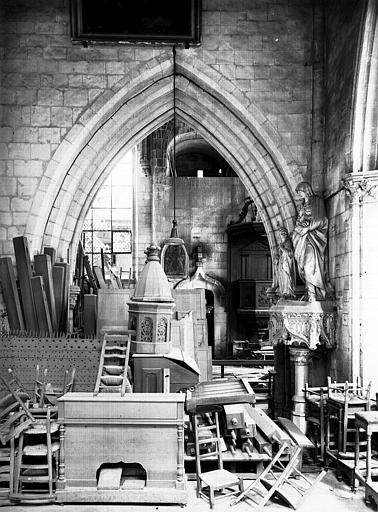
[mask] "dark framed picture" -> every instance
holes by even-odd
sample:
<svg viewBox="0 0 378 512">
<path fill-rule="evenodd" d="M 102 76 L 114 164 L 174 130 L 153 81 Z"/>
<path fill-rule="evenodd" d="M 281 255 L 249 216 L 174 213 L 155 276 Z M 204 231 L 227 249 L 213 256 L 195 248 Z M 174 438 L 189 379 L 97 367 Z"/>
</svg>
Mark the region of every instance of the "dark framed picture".
<svg viewBox="0 0 378 512">
<path fill-rule="evenodd" d="M 71 0 L 71 27 L 72 41 L 141 43 L 198 45 L 200 41 L 200 0 Z"/>
</svg>

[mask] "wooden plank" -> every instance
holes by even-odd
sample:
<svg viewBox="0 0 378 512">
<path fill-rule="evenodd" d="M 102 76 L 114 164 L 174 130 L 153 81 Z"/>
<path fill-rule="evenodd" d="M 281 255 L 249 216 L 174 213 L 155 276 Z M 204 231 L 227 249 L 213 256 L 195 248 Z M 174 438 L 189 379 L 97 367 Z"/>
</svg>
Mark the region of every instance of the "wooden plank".
<svg viewBox="0 0 378 512">
<path fill-rule="evenodd" d="M 91 336 L 96 334 L 97 320 L 97 295 L 91 294 L 84 294 L 83 324 L 84 336 Z"/>
<path fill-rule="evenodd" d="M 21 301 L 23 308 L 26 329 L 30 331 L 38 331 L 38 323 L 35 308 L 31 283 L 32 273 L 32 269 L 28 244 L 27 238 L 23 236 L 13 237 L 13 243 L 16 260 L 17 271 L 21 294 Z"/>
<path fill-rule="evenodd" d="M 62 314 L 63 299 L 64 277 L 64 267 L 54 265 L 52 268 L 53 283 L 54 291 L 55 302 L 56 312 L 57 323 L 60 327 L 60 321 Z"/>
<path fill-rule="evenodd" d="M 111 330 L 116 331 L 124 331 L 128 329 L 128 322 L 129 316 L 127 304 L 130 298 L 131 290 L 127 289 L 118 290 L 105 288 L 107 289 L 99 289 L 97 296 L 98 300 L 97 319 L 97 335 L 100 337 L 107 331 Z"/>
<path fill-rule="evenodd" d="M 35 306 L 39 329 L 40 333 L 48 333 L 50 336 L 52 333 L 52 327 L 50 313 L 46 293 L 44 284 L 44 280 L 42 276 L 36 276 L 31 278 L 31 283 L 34 299 Z"/>
<path fill-rule="evenodd" d="M 63 290 L 62 299 L 62 308 L 60 320 L 60 328 L 63 332 L 67 331 L 68 321 L 69 301 L 70 269 L 70 265 L 66 262 L 55 262 L 55 266 L 64 268 Z"/>
<path fill-rule="evenodd" d="M 104 279 L 103 276 L 101 269 L 99 266 L 93 266 L 93 271 L 95 279 L 97 282 L 97 284 L 98 288 L 102 289 L 107 288 L 107 284 Z"/>
<path fill-rule="evenodd" d="M 25 330 L 25 324 L 15 276 L 11 258 L 9 257 L 2 257 L 0 260 L 0 280 L 2 287 L 2 291 L 6 308 L 7 310 L 9 327 L 13 330 Z"/>
<path fill-rule="evenodd" d="M 43 249 L 43 254 L 49 255 L 51 260 L 51 264 L 52 266 L 55 264 L 56 260 L 56 249 L 53 247 L 48 246 L 44 246 Z"/>
<path fill-rule="evenodd" d="M 311 441 L 292 421 L 286 418 L 282 417 L 278 417 L 279 422 L 283 428 L 289 435 L 297 445 L 303 448 L 315 448 L 314 444 Z"/>
<path fill-rule="evenodd" d="M 267 453 L 272 454 L 272 444 L 261 432 L 257 431 L 254 437 L 253 442 L 254 445 L 260 454 Z"/>
<path fill-rule="evenodd" d="M 47 300 L 49 308 L 52 327 L 54 331 L 57 331 L 59 326 L 57 321 L 54 290 L 52 271 L 51 259 L 50 255 L 46 254 L 34 255 L 34 265 L 35 275 L 43 277 L 46 295 Z"/>
<path fill-rule="evenodd" d="M 249 414 L 256 423 L 258 427 L 263 433 L 266 436 L 272 441 L 278 441 L 281 443 L 291 444 L 291 439 L 289 435 L 285 432 L 272 420 L 271 420 L 263 410 L 257 408 L 251 407 L 249 411 Z"/>
</svg>

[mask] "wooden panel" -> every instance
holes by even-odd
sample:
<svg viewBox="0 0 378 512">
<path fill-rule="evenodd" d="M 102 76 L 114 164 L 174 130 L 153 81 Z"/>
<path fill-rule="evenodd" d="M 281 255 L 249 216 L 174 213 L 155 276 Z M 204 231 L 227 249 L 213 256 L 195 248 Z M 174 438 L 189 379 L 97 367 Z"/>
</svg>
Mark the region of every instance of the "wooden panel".
<svg viewBox="0 0 378 512">
<path fill-rule="evenodd" d="M 102 336 L 105 331 L 110 329 L 122 331 L 128 329 L 128 321 L 129 315 L 127 302 L 129 301 L 132 290 L 126 289 L 98 289 L 97 328 L 97 336 Z"/>
<path fill-rule="evenodd" d="M 182 315 L 186 315 L 188 312 L 193 311 L 193 316 L 195 320 L 202 319 L 206 319 L 206 310 L 205 289 L 196 289 L 191 290 L 177 289 L 172 290 L 173 297 L 175 301 L 175 311 L 177 311 L 179 319 Z"/>
<path fill-rule="evenodd" d="M 163 368 L 141 368 L 141 375 L 142 389 L 138 390 L 134 390 L 137 392 L 150 393 L 161 393 L 163 390 Z"/>
<path fill-rule="evenodd" d="M 212 347 L 198 347 L 196 350 L 196 358 L 195 358 L 200 370 L 200 382 L 212 380 Z"/>
<path fill-rule="evenodd" d="M 87 336 L 95 335 L 96 331 L 97 317 L 97 295 L 91 294 L 85 294 L 84 297 L 83 322 L 84 335 Z"/>
<path fill-rule="evenodd" d="M 53 247 L 48 246 L 44 246 L 43 249 L 43 253 L 50 256 L 51 262 L 51 264 L 53 267 L 56 261 L 56 249 Z"/>
<path fill-rule="evenodd" d="M 35 306 L 38 323 L 39 331 L 48 335 L 52 335 L 52 327 L 50 313 L 45 290 L 44 281 L 42 276 L 36 276 L 31 278 L 31 282 Z"/>
<path fill-rule="evenodd" d="M 189 356 L 195 359 L 195 345 L 194 330 L 193 315 L 191 311 L 190 313 L 177 320 L 174 318 L 172 318 L 171 323 L 171 328 L 172 346 L 178 348 L 182 350 Z"/>
<path fill-rule="evenodd" d="M 57 331 L 58 327 L 56 312 L 53 280 L 51 259 L 50 255 L 46 254 L 34 255 L 34 268 L 36 276 L 42 276 L 44 281 L 46 296 L 49 308 L 51 320 L 52 327 L 54 331 Z"/>
<path fill-rule="evenodd" d="M 35 310 L 34 301 L 31 285 L 32 270 L 29 251 L 28 242 L 26 237 L 21 236 L 13 238 L 13 243 L 16 260 L 19 284 L 20 284 L 21 298 L 23 309 L 25 322 L 27 330 L 36 332 L 38 329 L 38 324 Z"/>
<path fill-rule="evenodd" d="M 68 318 L 69 304 L 68 306 L 69 298 L 70 274 L 70 265 L 65 262 L 56 262 L 55 265 L 57 267 L 61 267 L 64 269 L 63 280 L 62 303 L 62 308 L 60 320 L 60 328 L 63 332 L 67 331 L 68 322 Z"/>
<path fill-rule="evenodd" d="M 161 392 L 159 391 L 153 391 L 154 386 L 162 391 L 164 387 L 163 382 L 164 369 L 169 369 L 170 392 L 174 393 L 182 389 L 187 389 L 198 383 L 198 374 L 174 361 L 162 356 L 156 355 L 146 355 L 134 354 L 133 358 L 134 364 L 134 393 L 146 392 Z"/>
<path fill-rule="evenodd" d="M 7 310 L 9 327 L 13 330 L 25 330 L 25 326 L 22 309 L 17 287 L 12 261 L 10 257 L 0 258 L 0 280 L 2 287 L 2 291 L 6 308 Z"/>
<path fill-rule="evenodd" d="M 60 327 L 61 321 L 63 304 L 64 282 L 64 267 L 54 265 L 52 268 L 53 284 L 54 288 L 54 292 L 56 312 L 57 322 Z"/>
<path fill-rule="evenodd" d="M 93 273 L 97 283 L 98 288 L 104 289 L 107 288 L 107 284 L 104 279 L 101 268 L 98 266 L 93 266 Z"/>
</svg>

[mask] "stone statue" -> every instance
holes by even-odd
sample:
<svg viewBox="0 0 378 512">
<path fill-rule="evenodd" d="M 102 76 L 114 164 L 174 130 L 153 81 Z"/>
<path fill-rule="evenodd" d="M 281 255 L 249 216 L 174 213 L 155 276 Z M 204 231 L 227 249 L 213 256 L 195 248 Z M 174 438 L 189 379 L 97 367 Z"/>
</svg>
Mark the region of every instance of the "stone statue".
<svg viewBox="0 0 378 512">
<path fill-rule="evenodd" d="M 309 301 L 324 300 L 331 286 L 327 280 L 325 266 L 325 253 L 327 245 L 328 221 L 323 200 L 313 192 L 311 185 L 308 182 L 304 181 L 297 185 L 296 191 L 302 200 L 292 237 L 295 258 L 297 263 L 298 273 L 305 284 L 307 297 Z"/>
<path fill-rule="evenodd" d="M 249 208 L 251 208 L 252 215 L 251 220 L 252 221 L 256 220 L 257 210 L 254 202 L 249 196 L 245 198 L 245 202 L 240 212 L 237 220 L 231 220 L 228 225 L 228 226 L 236 224 L 240 224 L 246 217 L 248 213 Z"/>
<path fill-rule="evenodd" d="M 294 248 L 287 229 L 283 227 L 279 227 L 279 230 L 281 241 L 278 246 L 278 250 L 276 263 L 277 281 L 276 280 L 277 287 L 276 292 L 281 298 L 288 299 L 295 299 L 295 271 Z"/>
</svg>

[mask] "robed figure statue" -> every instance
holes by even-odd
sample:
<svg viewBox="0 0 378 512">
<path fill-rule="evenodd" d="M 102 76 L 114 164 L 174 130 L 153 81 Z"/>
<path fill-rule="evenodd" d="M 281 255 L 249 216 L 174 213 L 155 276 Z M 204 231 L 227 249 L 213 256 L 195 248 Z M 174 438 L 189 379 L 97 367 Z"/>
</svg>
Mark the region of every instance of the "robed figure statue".
<svg viewBox="0 0 378 512">
<path fill-rule="evenodd" d="M 327 280 L 325 266 L 325 253 L 327 245 L 328 221 L 323 200 L 313 192 L 311 185 L 308 182 L 304 181 L 297 185 L 296 191 L 302 200 L 302 204 L 300 205 L 295 227 L 292 236 L 295 257 L 299 275 L 304 282 L 309 301 L 320 300 L 324 300 L 328 291 L 330 291 L 330 285 Z"/>
<path fill-rule="evenodd" d="M 295 275 L 296 277 L 294 254 L 294 248 L 287 229 L 283 227 L 279 227 L 279 232 L 281 240 L 278 247 L 276 267 L 277 277 L 277 289 L 276 291 L 281 298 L 288 299 L 295 299 Z"/>
</svg>

